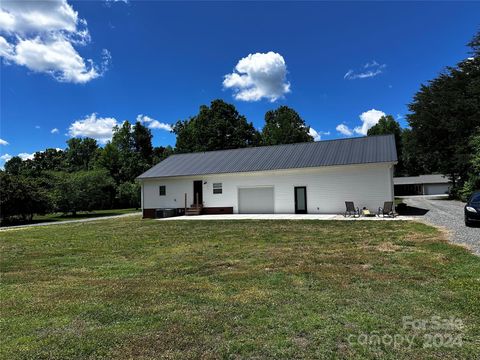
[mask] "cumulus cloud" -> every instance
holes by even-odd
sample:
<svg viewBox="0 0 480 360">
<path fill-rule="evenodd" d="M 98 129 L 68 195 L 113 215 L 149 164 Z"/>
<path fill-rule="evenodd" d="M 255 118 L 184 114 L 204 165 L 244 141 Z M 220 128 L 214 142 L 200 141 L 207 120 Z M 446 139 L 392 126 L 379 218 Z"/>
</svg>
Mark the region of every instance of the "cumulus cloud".
<svg viewBox="0 0 480 360">
<path fill-rule="evenodd" d="M 350 80 L 370 78 L 379 75 L 383 72 L 386 67 L 386 64 L 380 64 L 374 60 L 365 64 L 361 70 L 355 71 L 351 69 L 347 71 L 344 76 L 344 79 Z"/>
<path fill-rule="evenodd" d="M 19 153 L 17 156 L 21 158 L 23 160 L 33 160 L 35 155 L 35 153 L 30 153 L 22 152 L 24 153 Z M 0 162 L 8 162 L 13 156 L 7 153 L 8 154 L 1 155 L 0 158 Z M 60 148 L 54 148 L 58 151 L 64 151 Z M 45 151 L 38 151 L 39 153 L 43 153 Z"/>
<path fill-rule="evenodd" d="M 167 131 L 172 131 L 172 127 L 170 124 L 161 122 L 150 117 L 146 115 L 141 114 L 137 116 L 136 120 L 151 129 L 159 129 Z"/>
<path fill-rule="evenodd" d="M 359 135 L 365 136 L 370 128 L 377 124 L 379 120 L 382 116 L 386 116 L 386 114 L 382 111 L 374 109 L 366 111 L 359 115 L 359 117 L 362 123 L 361 126 L 357 126 L 352 130 L 346 125 L 342 123 L 342 124 L 337 125 L 336 130 L 340 133 L 346 136 L 352 136 L 354 132 Z"/>
<path fill-rule="evenodd" d="M 328 132 L 316 131 L 314 128 L 310 127 L 309 131 L 309 135 L 313 137 L 314 141 L 320 141 L 322 135 L 330 135 L 330 132 Z"/>
<path fill-rule="evenodd" d="M 18 156 L 23 160 L 32 160 L 34 158 L 34 154 L 36 153 L 19 153 Z"/>
<path fill-rule="evenodd" d="M 245 101 L 258 101 L 265 98 L 273 102 L 290 92 L 290 83 L 286 80 L 287 70 L 286 64 L 284 58 L 279 54 L 271 51 L 267 53 L 260 53 L 250 54 L 246 57 L 241 59 L 235 67 L 234 72 L 224 76 L 223 86 L 233 90 L 235 99 Z"/>
<path fill-rule="evenodd" d="M 5 154 L 0 156 L 0 160 L 4 162 L 10 161 L 9 160 L 13 157 L 9 154 L 7 153 Z"/>
<path fill-rule="evenodd" d="M 84 46 L 91 41 L 86 20 L 79 18 L 78 14 L 66 0 L 34 1 L 15 1 L 7 0 L 0 3 L 0 55 L 8 65 L 12 63 L 26 67 L 35 72 L 49 74 L 59 82 L 85 83 L 103 75 L 107 68 L 110 60 L 110 55 L 106 49 L 102 53 L 102 58 L 99 65 L 90 59 L 84 59 L 77 51 L 74 46 Z"/>
<path fill-rule="evenodd" d="M 337 124 L 336 130 L 340 133 L 346 136 L 350 136 L 353 135 L 353 132 L 347 125 L 343 124 L 339 124 L 338 126 Z"/>
<path fill-rule="evenodd" d="M 77 12 L 64 0 L 38 1 L 21 1 L 3 0 L 0 10 L 0 25 L 3 30 L 13 32 L 17 32 L 23 34 L 30 32 L 57 31 L 64 30 L 70 32 L 76 31 L 79 20 Z"/>
<path fill-rule="evenodd" d="M 50 132 L 53 134 L 60 132 L 59 131 L 59 129 L 57 128 L 53 128 Z"/>
<path fill-rule="evenodd" d="M 372 109 L 362 113 L 359 117 L 362 122 L 362 126 L 355 127 L 354 132 L 360 135 L 367 135 L 368 130 L 375 125 L 376 125 L 381 117 L 387 115 L 382 111 L 381 111 L 374 109 Z"/>
<path fill-rule="evenodd" d="M 107 117 L 103 118 L 101 117 L 97 117 L 97 113 L 93 113 L 88 115 L 83 119 L 77 120 L 70 125 L 68 135 L 72 137 L 90 137 L 95 139 L 101 143 L 105 143 L 111 139 L 113 134 L 113 127 L 120 125 L 115 118 Z"/>
<path fill-rule="evenodd" d="M 316 130 L 311 127 L 310 127 L 309 131 L 309 135 L 313 137 L 314 141 L 319 141 L 321 140 L 321 136 Z"/>
<path fill-rule="evenodd" d="M 7 141 L 0 138 L 0 145 L 4 145 L 5 146 L 10 144 L 7 142 Z"/>
</svg>

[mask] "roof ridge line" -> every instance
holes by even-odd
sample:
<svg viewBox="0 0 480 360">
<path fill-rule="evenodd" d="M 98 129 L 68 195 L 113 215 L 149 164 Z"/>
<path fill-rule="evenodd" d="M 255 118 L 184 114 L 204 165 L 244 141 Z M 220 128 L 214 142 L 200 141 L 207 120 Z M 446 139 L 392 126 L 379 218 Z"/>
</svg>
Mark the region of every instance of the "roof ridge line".
<svg viewBox="0 0 480 360">
<path fill-rule="evenodd" d="M 309 142 L 303 142 L 283 144 L 271 145 L 250 146 L 248 147 L 228 149 L 222 149 L 214 150 L 200 151 L 180 153 L 175 153 L 170 156 L 182 155 L 197 154 L 203 153 L 224 152 L 228 151 L 241 150 L 263 148 L 267 148 L 285 146 L 290 146 L 304 144 L 315 144 L 329 142 L 337 141 L 354 140 L 371 138 L 376 137 L 381 137 L 394 136 L 394 134 L 381 134 L 377 135 L 370 135 L 353 137 L 334 139 L 329 139 L 317 141 Z"/>
</svg>

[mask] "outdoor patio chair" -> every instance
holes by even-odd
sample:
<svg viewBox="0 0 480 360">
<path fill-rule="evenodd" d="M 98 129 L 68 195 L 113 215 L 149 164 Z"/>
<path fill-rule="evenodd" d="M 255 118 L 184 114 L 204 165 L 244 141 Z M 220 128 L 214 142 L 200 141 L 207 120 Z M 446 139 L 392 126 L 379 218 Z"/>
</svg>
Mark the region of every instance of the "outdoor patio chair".
<svg viewBox="0 0 480 360">
<path fill-rule="evenodd" d="M 345 201 L 346 209 L 346 210 L 344 214 L 344 217 L 351 216 L 355 217 L 360 216 L 360 211 L 358 207 L 355 208 L 354 203 L 354 202 Z"/>
<path fill-rule="evenodd" d="M 395 213 L 393 207 L 393 202 L 391 201 L 387 201 L 386 203 L 385 201 L 383 207 L 379 207 L 378 212 L 378 216 L 382 215 L 382 217 L 388 216 L 389 217 L 395 217 Z"/>
</svg>

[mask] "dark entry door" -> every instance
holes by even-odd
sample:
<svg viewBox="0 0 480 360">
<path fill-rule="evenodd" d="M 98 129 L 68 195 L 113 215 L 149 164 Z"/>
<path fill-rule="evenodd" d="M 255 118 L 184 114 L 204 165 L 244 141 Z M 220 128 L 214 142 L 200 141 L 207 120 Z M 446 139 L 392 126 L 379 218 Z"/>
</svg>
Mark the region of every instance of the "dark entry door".
<svg viewBox="0 0 480 360">
<path fill-rule="evenodd" d="M 203 180 L 193 181 L 193 189 L 194 199 L 193 203 L 196 204 L 198 199 L 198 204 L 201 205 L 203 204 Z"/>
<path fill-rule="evenodd" d="M 295 213 L 298 214 L 306 214 L 307 212 L 307 204 L 306 187 L 296 187 L 294 188 L 295 196 Z"/>
</svg>

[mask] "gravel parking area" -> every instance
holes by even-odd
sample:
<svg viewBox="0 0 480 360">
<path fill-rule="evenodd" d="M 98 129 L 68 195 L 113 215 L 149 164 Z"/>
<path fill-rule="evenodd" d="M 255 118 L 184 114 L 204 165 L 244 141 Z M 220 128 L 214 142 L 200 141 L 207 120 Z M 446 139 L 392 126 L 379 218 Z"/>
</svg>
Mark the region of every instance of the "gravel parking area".
<svg viewBox="0 0 480 360">
<path fill-rule="evenodd" d="M 416 208 L 428 210 L 424 215 L 419 218 L 433 225 L 445 228 L 450 232 L 450 242 L 466 246 L 472 250 L 475 254 L 480 256 L 480 227 L 466 227 L 464 221 L 464 211 L 463 209 L 465 204 L 459 201 L 439 199 L 432 199 L 424 197 L 412 197 L 403 200 L 407 205 Z"/>
</svg>

